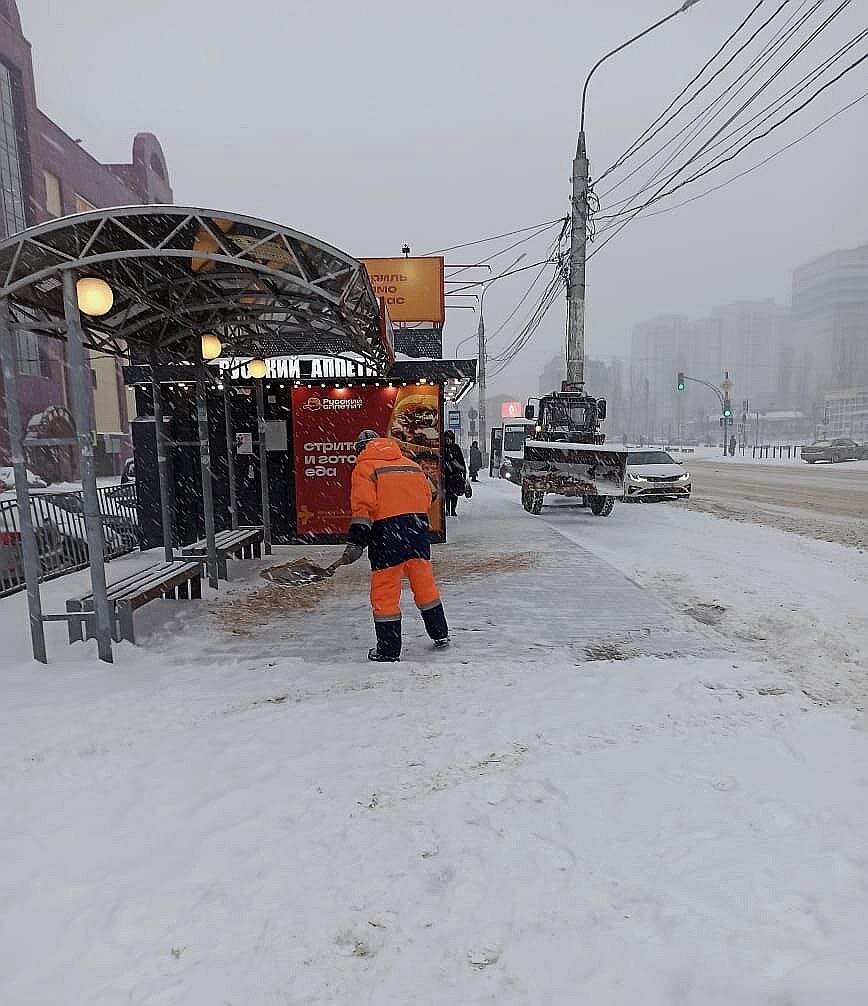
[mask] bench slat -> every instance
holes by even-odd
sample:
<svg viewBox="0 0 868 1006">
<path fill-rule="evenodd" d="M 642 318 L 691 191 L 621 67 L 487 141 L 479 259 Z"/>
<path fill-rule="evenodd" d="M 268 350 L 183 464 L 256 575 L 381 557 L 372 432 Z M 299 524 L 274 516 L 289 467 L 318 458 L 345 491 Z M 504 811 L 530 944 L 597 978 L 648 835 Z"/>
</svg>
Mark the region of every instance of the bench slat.
<svg viewBox="0 0 868 1006">
<path fill-rule="evenodd" d="M 197 562 L 174 563 L 148 567 L 111 584 L 106 588 L 110 601 L 127 592 L 134 592 L 140 589 L 148 589 L 153 585 L 177 579 L 186 580 L 200 573 L 202 564 Z M 83 602 L 92 600 L 92 591 L 69 600 Z"/>
</svg>

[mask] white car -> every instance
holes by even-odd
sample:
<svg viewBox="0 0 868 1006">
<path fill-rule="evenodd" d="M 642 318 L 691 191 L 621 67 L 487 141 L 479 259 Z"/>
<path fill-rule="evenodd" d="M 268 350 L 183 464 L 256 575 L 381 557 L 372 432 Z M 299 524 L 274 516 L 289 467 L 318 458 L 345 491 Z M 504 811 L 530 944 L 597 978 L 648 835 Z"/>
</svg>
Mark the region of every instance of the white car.
<svg viewBox="0 0 868 1006">
<path fill-rule="evenodd" d="M 638 502 L 671 499 L 689 498 L 691 493 L 691 478 L 681 462 L 676 461 L 666 451 L 650 449 L 628 449 L 628 455 L 626 489 L 624 501 Z"/>
<path fill-rule="evenodd" d="M 0 467 L 0 492 L 13 491 L 15 487 L 14 478 L 14 469 L 11 467 Z M 47 488 L 48 484 L 45 480 L 32 472 L 28 469 L 26 473 L 28 485 L 32 489 L 42 489 Z"/>
</svg>

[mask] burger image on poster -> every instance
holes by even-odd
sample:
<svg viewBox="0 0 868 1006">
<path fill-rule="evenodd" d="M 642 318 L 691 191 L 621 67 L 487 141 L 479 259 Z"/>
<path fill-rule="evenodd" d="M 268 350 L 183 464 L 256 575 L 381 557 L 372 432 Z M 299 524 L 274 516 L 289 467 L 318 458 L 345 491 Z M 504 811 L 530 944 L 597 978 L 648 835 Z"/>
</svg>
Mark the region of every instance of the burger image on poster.
<svg viewBox="0 0 868 1006">
<path fill-rule="evenodd" d="M 439 452 L 439 410 L 438 393 L 435 385 L 423 388 L 400 389 L 396 398 L 389 424 L 389 436 L 398 441 L 403 448 L 409 448 L 411 452 L 420 447 Z"/>
<path fill-rule="evenodd" d="M 429 524 L 433 531 L 440 531 L 442 527 L 440 508 L 440 420 L 438 387 L 430 386 L 403 388 L 398 391 L 388 426 L 388 435 L 399 443 L 403 453 L 421 466 L 432 487 L 434 498 L 429 514 Z"/>
</svg>

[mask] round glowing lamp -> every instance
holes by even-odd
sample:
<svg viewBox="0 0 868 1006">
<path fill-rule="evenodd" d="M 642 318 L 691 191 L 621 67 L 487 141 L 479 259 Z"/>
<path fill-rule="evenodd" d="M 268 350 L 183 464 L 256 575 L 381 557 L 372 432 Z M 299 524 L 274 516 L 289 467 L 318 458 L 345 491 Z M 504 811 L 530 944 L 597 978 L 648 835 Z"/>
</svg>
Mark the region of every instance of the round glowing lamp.
<svg viewBox="0 0 868 1006">
<path fill-rule="evenodd" d="M 264 360 L 260 359 L 254 359 L 248 362 L 247 368 L 250 378 L 259 379 L 264 378 L 267 373 L 267 366 Z"/>
<path fill-rule="evenodd" d="M 114 299 L 111 287 L 104 280 L 94 277 L 84 277 L 77 281 L 76 288 L 78 305 L 81 312 L 92 317 L 99 317 L 108 313 L 112 308 Z"/>
<path fill-rule="evenodd" d="M 214 360 L 221 356 L 222 349 L 222 344 L 220 339 L 214 334 L 203 334 L 201 337 L 201 352 L 203 360 Z"/>
</svg>

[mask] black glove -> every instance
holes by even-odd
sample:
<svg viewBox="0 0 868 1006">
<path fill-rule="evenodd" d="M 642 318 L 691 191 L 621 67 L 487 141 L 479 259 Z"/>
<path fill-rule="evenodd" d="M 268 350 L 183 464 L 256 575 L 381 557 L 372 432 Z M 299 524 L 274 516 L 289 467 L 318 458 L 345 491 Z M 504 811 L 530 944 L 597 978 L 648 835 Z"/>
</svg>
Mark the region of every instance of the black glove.
<svg viewBox="0 0 868 1006">
<path fill-rule="evenodd" d="M 342 557 L 344 565 L 349 565 L 354 563 L 360 559 L 364 552 L 364 547 L 352 543 L 348 543 L 345 549 Z"/>
</svg>

